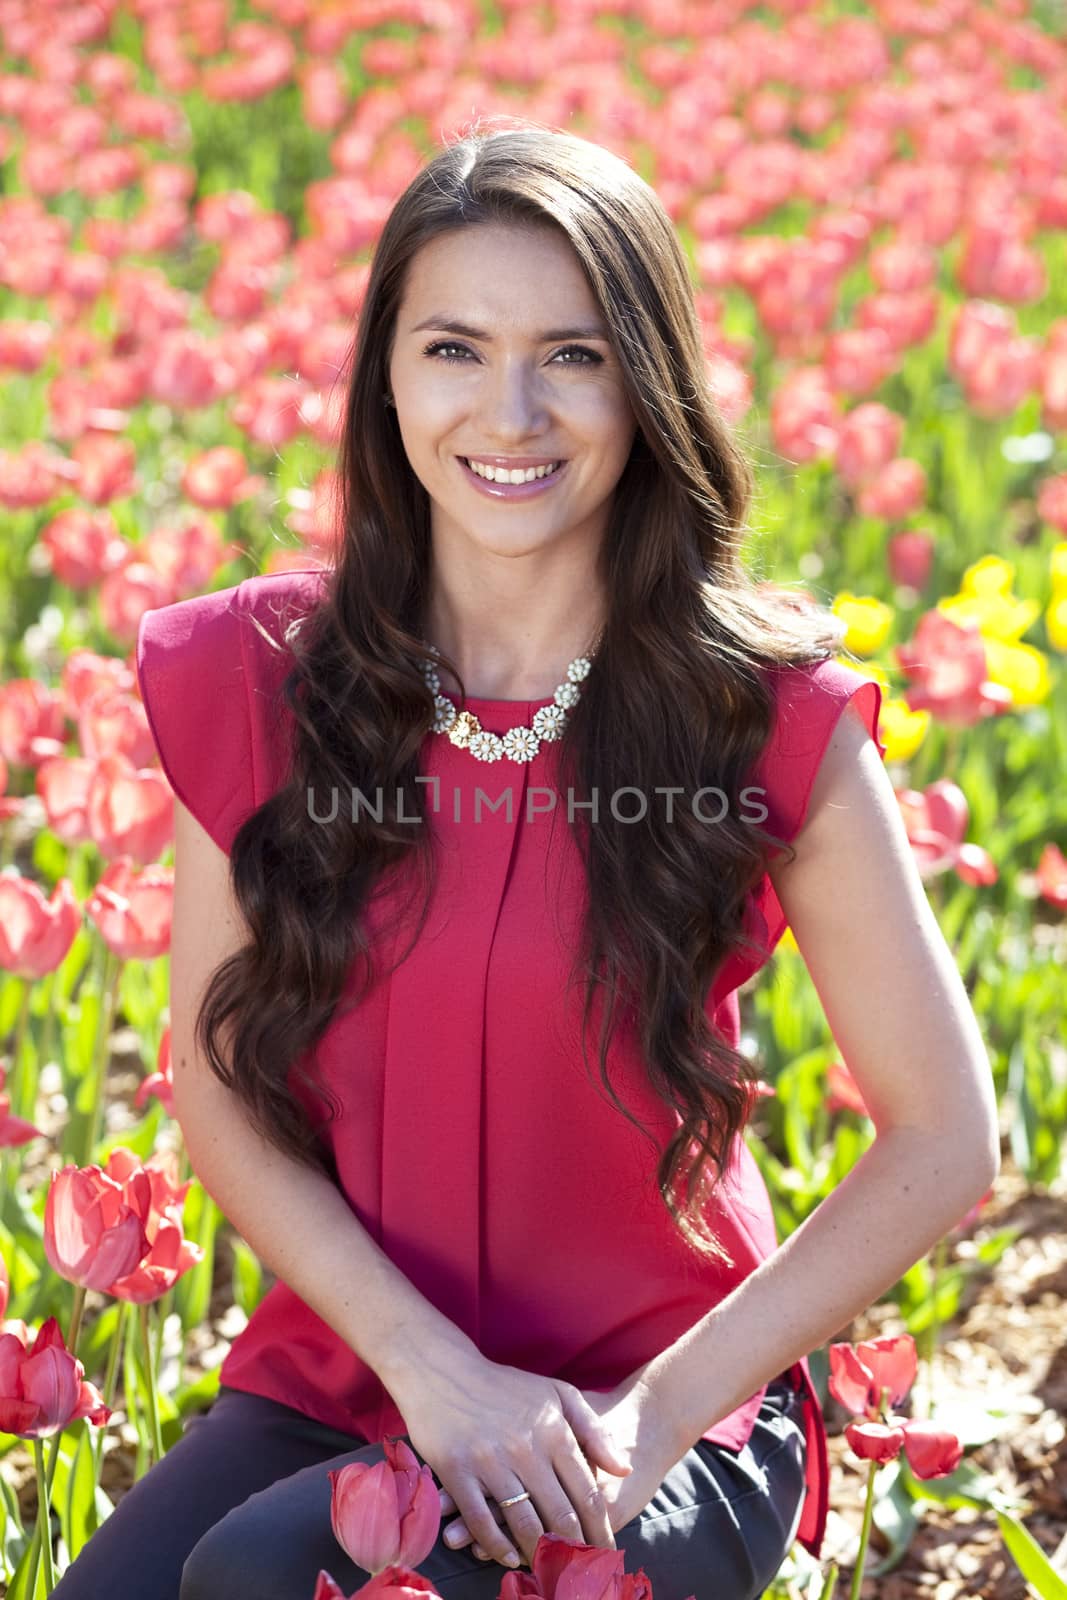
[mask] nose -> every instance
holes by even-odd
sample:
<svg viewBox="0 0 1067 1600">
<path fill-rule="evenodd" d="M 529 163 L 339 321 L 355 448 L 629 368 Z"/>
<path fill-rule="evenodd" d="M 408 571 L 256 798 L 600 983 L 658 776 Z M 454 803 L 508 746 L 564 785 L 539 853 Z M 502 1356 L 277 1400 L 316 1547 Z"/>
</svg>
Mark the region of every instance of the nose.
<svg viewBox="0 0 1067 1600">
<path fill-rule="evenodd" d="M 485 388 L 485 409 L 487 436 L 495 435 L 503 444 L 513 444 L 545 430 L 548 414 L 543 381 L 535 365 L 518 360 L 503 363 L 495 372 L 490 369 Z"/>
</svg>

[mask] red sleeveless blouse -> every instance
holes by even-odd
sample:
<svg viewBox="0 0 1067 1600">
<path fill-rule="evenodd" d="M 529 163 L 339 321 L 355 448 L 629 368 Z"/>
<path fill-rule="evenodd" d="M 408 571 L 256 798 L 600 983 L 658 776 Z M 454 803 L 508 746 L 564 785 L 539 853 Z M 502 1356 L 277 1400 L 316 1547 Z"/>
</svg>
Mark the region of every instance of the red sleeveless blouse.
<svg viewBox="0 0 1067 1600">
<path fill-rule="evenodd" d="M 742 1138 L 715 1207 L 714 1226 L 734 1264 L 702 1262 L 679 1236 L 655 1185 L 656 1159 L 680 1120 L 650 1089 L 635 1040 L 621 1023 L 612 1044 L 610 1081 L 657 1144 L 656 1151 L 600 1089 L 593 1024 L 588 1076 L 580 1052 L 581 991 L 566 986 L 586 885 L 548 743 L 530 763 L 480 763 L 441 735 L 427 734 L 420 760 L 436 842 L 436 889 L 422 936 L 403 962 L 334 1020 L 304 1065 L 337 1096 L 344 1113 L 322 1130 L 345 1196 L 362 1224 L 413 1284 L 491 1359 L 604 1391 L 680 1337 L 778 1246 L 770 1200 L 755 1159 Z M 274 698 L 289 663 L 285 627 L 315 603 L 327 573 L 318 568 L 261 576 L 144 614 L 135 658 L 140 690 L 164 771 L 179 799 L 227 854 L 241 822 L 287 779 L 286 711 Z M 221 1383 L 274 1399 L 371 1442 L 406 1430 L 404 1419 L 374 1372 L 280 1280 L 268 1292 L 223 1361 Z M 816 771 L 837 720 L 853 699 L 874 741 L 882 692 L 875 680 L 832 661 L 773 671 L 777 724 L 751 780 L 765 789 L 766 828 L 791 841 L 804 819 Z M 747 922 L 764 955 L 731 954 L 710 989 L 707 1012 L 730 1045 L 739 1045 L 738 988 L 760 968 L 785 930 L 784 914 L 767 875 L 749 899 Z M 806 1357 L 789 1370 L 806 1397 L 807 1490 L 797 1537 L 817 1557 L 826 1523 L 829 1477 L 824 1423 Z M 374 896 L 365 914 L 373 942 L 393 960 L 412 936 L 394 894 Z M 467 704 L 493 733 L 529 722 L 541 704 L 469 698 Z M 762 1388 L 703 1436 L 738 1451 L 750 1434 L 764 1393 Z M 331 796 L 315 796 L 315 813 L 328 816 Z M 296 1087 L 311 1114 L 323 1109 Z M 343 826 L 352 797 L 339 795 Z"/>
</svg>

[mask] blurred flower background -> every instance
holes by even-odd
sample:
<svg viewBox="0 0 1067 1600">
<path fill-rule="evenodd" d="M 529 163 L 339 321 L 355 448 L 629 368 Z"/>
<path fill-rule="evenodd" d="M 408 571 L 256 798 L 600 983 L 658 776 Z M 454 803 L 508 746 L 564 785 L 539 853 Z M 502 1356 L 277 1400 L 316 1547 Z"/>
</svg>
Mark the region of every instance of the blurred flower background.
<svg viewBox="0 0 1067 1600">
<path fill-rule="evenodd" d="M 1067 1594 L 1067 1195 L 1063 1159 L 1067 1111 L 1067 783 L 1067 12 L 1061 0 L 887 0 L 874 4 L 728 0 L 139 0 L 0 0 L 0 1257 L 0 1389 L 0 1574 L 11 1597 L 43 1595 L 129 1486 L 214 1396 L 220 1363 L 270 1279 L 191 1174 L 170 1104 L 168 974 L 173 806 L 137 693 L 130 652 L 143 611 L 259 573 L 329 563 L 336 540 L 333 465 L 349 358 L 374 242 L 397 195 L 440 142 L 479 117 L 522 117 L 575 131 L 620 153 L 658 190 L 688 253 L 713 390 L 758 470 L 751 568 L 832 604 L 847 626 L 845 644 L 884 685 L 881 738 L 916 860 L 971 994 L 996 1077 L 1005 1159 L 994 1192 L 849 1331 L 850 1339 L 912 1335 L 921 1356 L 910 1415 L 952 1431 L 965 1452 L 956 1470 L 923 1482 L 900 1455 L 873 1464 L 871 1551 L 862 1594 L 888 1600 Z M 741 998 L 746 1042 L 765 1079 L 748 1133 L 785 1238 L 842 1178 L 874 1134 L 790 936 Z M 866 1492 L 823 1350 L 811 1362 L 825 1397 L 834 1476 L 825 1562 L 855 1563 Z M 825 1575 L 798 1546 L 772 1592 L 781 1600 L 820 1596 Z M 42 1412 L 30 1376 L 35 1351 L 61 1378 L 65 1405 Z"/>
</svg>

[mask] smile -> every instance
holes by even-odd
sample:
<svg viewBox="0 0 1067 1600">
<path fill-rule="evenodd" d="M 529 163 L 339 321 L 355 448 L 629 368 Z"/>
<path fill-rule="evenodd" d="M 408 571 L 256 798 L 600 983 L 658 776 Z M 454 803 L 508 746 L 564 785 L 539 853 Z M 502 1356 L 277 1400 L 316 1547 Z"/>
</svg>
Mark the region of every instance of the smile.
<svg viewBox="0 0 1067 1600">
<path fill-rule="evenodd" d="M 457 457 L 467 479 L 481 492 L 497 499 L 526 499 L 545 492 L 555 484 L 564 473 L 568 464 L 566 460 L 555 463 L 551 470 L 533 469 L 523 472 L 519 482 L 513 482 L 509 474 L 507 479 L 483 476 L 481 472 L 489 472 L 487 468 L 477 472 L 464 457 Z"/>
</svg>

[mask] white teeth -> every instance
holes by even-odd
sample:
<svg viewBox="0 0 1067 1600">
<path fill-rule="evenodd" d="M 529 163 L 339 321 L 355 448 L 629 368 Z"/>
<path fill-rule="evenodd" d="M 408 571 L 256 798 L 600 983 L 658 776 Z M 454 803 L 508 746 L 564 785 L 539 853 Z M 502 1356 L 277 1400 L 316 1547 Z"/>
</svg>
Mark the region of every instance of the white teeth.
<svg viewBox="0 0 1067 1600">
<path fill-rule="evenodd" d="M 554 462 L 547 466 L 527 469 L 515 469 L 511 470 L 487 466 L 467 460 L 467 464 L 473 472 L 489 481 L 514 484 L 533 481 L 544 477 L 557 470 L 562 462 Z"/>
</svg>

